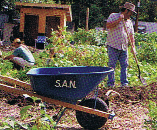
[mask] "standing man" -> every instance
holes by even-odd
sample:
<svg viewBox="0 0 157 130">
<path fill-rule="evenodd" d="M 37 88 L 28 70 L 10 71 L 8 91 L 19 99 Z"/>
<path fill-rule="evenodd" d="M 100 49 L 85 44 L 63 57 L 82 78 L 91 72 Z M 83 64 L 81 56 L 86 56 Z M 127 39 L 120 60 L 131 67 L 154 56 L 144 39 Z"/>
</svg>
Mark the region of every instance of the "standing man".
<svg viewBox="0 0 157 130">
<path fill-rule="evenodd" d="M 136 13 L 135 10 L 135 5 L 131 3 L 127 2 L 121 8 L 121 12 L 117 13 L 112 13 L 107 20 L 107 30 L 108 28 L 107 43 L 108 53 L 109 59 L 108 66 L 114 68 L 115 70 L 117 60 L 119 60 L 121 68 L 120 81 L 121 79 L 121 86 L 124 87 L 128 85 L 127 75 L 128 59 L 128 46 L 129 42 L 128 40 L 127 33 L 128 31 L 129 36 L 133 45 L 134 50 L 135 50 L 134 31 L 133 25 L 131 19 L 130 21 L 130 16 L 134 13 L 132 12 Z M 108 80 L 107 85 L 111 87 L 114 87 L 115 83 L 115 76 L 114 72 L 113 72 L 108 75 Z M 127 29 L 127 31 L 127 32 L 126 32 L 122 21 L 123 19 Z"/>
<path fill-rule="evenodd" d="M 12 63 L 13 61 L 14 67 L 15 68 L 18 70 L 23 69 L 26 67 L 24 66 L 29 67 L 30 67 L 34 65 L 35 61 L 35 60 L 32 54 L 28 48 L 23 44 L 22 44 L 20 39 L 18 38 L 16 38 L 13 43 L 13 45 L 14 45 L 16 49 L 14 50 L 13 54 L 5 57 L 4 60 L 10 60 Z"/>
</svg>

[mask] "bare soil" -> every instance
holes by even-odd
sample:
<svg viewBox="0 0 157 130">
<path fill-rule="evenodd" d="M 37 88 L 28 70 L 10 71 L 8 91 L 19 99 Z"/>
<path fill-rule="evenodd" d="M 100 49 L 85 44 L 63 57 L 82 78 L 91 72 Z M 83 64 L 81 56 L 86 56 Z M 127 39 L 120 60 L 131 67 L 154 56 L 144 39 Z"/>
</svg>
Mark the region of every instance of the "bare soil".
<svg viewBox="0 0 157 130">
<path fill-rule="evenodd" d="M 146 100 L 152 100 L 156 102 L 157 100 L 157 83 L 152 83 L 150 85 L 132 88 L 113 88 L 114 91 L 118 92 L 122 96 L 120 97 L 115 98 L 108 103 L 110 103 L 109 107 L 109 111 L 113 110 L 117 114 L 116 115 L 113 120 L 108 120 L 106 123 L 100 130 L 110 130 L 114 129 L 123 130 L 145 130 L 144 126 L 145 126 L 144 122 L 146 118 L 146 120 L 150 120 L 150 118 L 148 115 L 149 112 L 147 108 L 148 106 L 148 101 Z M 13 94 L 0 91 L 0 120 L 9 122 L 9 117 L 13 116 L 16 120 L 20 122 L 30 124 L 31 126 L 31 121 L 32 119 L 36 119 L 39 115 L 39 111 L 41 108 L 38 103 L 34 103 L 30 101 L 26 100 L 21 96 L 17 95 L 13 95 Z M 59 122 L 56 128 L 58 130 L 85 130 L 78 123 L 75 116 L 75 110 L 69 109 L 66 110 L 66 111 Z M 52 117 L 53 116 L 57 114 L 61 106 L 57 106 L 53 104 L 46 103 L 46 113 Z M 22 107 L 26 106 L 29 105 L 33 105 L 33 106 L 28 112 L 30 116 L 25 120 L 21 120 L 20 115 L 20 111 Z M 104 95 L 109 89 L 104 89 L 106 90 L 99 89 L 99 97 L 103 99 Z M 87 96 L 90 96 L 94 93 L 92 92 Z"/>
</svg>

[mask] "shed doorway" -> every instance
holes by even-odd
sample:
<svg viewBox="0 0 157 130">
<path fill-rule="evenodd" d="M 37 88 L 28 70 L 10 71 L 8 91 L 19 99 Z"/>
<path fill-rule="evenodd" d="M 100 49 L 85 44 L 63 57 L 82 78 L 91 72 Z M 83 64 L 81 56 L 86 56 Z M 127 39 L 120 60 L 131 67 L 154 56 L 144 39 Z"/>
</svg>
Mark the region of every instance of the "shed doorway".
<svg viewBox="0 0 157 130">
<path fill-rule="evenodd" d="M 58 30 L 58 26 L 60 26 L 60 17 L 54 16 L 47 16 L 46 19 L 46 30 L 45 28 L 46 33 L 46 37 L 51 37 L 52 28 L 54 31 Z"/>
<path fill-rule="evenodd" d="M 25 21 L 24 36 L 25 44 L 29 46 L 34 46 L 35 44 L 35 39 L 37 38 L 38 34 L 38 30 L 39 16 L 35 15 L 25 15 Z"/>
</svg>

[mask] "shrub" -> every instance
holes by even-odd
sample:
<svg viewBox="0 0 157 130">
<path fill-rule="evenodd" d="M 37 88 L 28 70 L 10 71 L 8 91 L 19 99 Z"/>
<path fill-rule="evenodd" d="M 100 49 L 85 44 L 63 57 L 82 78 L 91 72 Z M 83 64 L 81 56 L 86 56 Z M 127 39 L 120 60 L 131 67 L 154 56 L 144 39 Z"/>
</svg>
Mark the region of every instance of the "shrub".
<svg viewBox="0 0 157 130">
<path fill-rule="evenodd" d="M 138 42 L 138 50 L 137 48 L 138 56 L 137 54 L 139 61 L 143 62 L 141 61 L 145 61 L 149 63 L 153 63 L 153 64 L 157 62 L 157 46 L 154 42 L 154 45 L 153 43 L 149 43 L 142 41 L 143 42 Z"/>
<path fill-rule="evenodd" d="M 149 113 L 148 114 L 151 119 L 149 120 L 145 120 L 146 127 L 145 125 L 145 127 L 150 130 L 151 129 L 155 130 L 156 128 L 157 130 L 157 109 L 156 102 L 150 101 L 149 100 L 148 110 L 149 108 Z"/>
</svg>

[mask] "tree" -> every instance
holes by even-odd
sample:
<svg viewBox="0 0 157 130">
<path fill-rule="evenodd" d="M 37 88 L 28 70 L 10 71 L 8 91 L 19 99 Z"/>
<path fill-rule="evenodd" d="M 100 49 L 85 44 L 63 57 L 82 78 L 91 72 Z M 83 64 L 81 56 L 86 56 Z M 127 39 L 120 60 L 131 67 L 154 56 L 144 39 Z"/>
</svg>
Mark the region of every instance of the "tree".
<svg viewBox="0 0 157 130">
<path fill-rule="evenodd" d="M 149 5 L 150 8 L 148 10 L 149 20 L 147 21 L 154 22 L 155 22 L 155 11 L 156 7 L 155 9 L 156 6 L 154 2 L 151 2 L 150 7 Z"/>
<path fill-rule="evenodd" d="M 102 27 L 103 25 L 104 20 L 108 18 L 109 14 L 115 12 L 119 12 L 119 6 L 123 5 L 125 2 L 125 0 L 1 0 L 0 3 L 0 8 L 2 11 L 2 6 L 8 6 L 8 13 L 10 14 L 15 11 L 15 7 L 14 2 L 22 1 L 23 2 L 27 1 L 28 2 L 35 2 L 48 3 L 55 4 L 53 3 L 62 4 L 71 4 L 72 11 L 72 15 L 73 21 L 75 24 L 75 29 L 79 28 L 77 27 L 85 28 L 86 22 L 86 10 L 88 6 L 89 8 L 89 29 L 94 28 L 97 26 Z M 155 2 L 151 2 L 151 0 L 140 0 L 141 2 L 141 4 L 139 10 L 139 20 L 146 21 L 155 21 L 156 14 L 155 13 L 155 9 L 156 5 Z M 130 0 L 131 2 L 137 6 L 137 0 Z"/>
<path fill-rule="evenodd" d="M 1 0 L 0 3 L 0 12 L 2 9 L 2 5 L 3 7 L 4 0 Z"/>
</svg>

